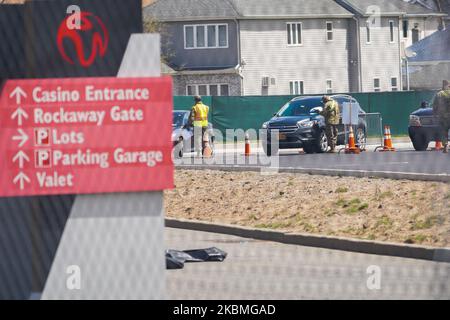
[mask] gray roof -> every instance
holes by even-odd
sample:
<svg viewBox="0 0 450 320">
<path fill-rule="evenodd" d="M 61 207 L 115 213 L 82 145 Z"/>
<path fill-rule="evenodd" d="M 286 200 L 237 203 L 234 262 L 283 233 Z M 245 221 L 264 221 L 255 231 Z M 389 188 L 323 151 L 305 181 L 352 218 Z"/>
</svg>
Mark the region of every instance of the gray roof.
<svg viewBox="0 0 450 320">
<path fill-rule="evenodd" d="M 229 2 L 225 0 L 159 0 L 143 9 L 143 16 L 152 17 L 160 21 L 171 20 L 208 19 L 221 18 L 228 19 L 237 17 L 237 13 Z"/>
<path fill-rule="evenodd" d="M 406 2 L 412 3 L 416 3 L 421 5 L 429 9 L 437 10 L 437 6 L 435 0 L 403 0 Z"/>
<path fill-rule="evenodd" d="M 201 19 L 215 19 L 254 18 L 311 17 L 325 17 L 342 16 L 351 17 L 352 14 L 333 0 L 159 0 L 143 9 L 144 16 L 153 17 L 161 21 L 172 21 Z"/>
<path fill-rule="evenodd" d="M 416 53 L 414 57 L 408 58 L 408 61 L 413 62 L 433 62 L 450 61 L 450 28 L 442 31 L 438 31 L 407 48 L 407 51 Z"/>
<path fill-rule="evenodd" d="M 423 6 L 418 3 L 410 3 L 406 1 L 402 0 L 336 0 L 341 4 L 350 6 L 352 8 L 357 12 L 364 15 L 368 12 L 368 8 L 372 6 L 379 6 L 381 14 L 386 15 L 393 15 L 402 14 L 409 15 L 421 15 L 425 16 L 434 15 L 442 15 L 436 10 L 429 9 Z"/>
<path fill-rule="evenodd" d="M 450 15 L 450 0 L 444 0 L 446 1 L 441 1 L 441 7 L 442 11 Z"/>
<path fill-rule="evenodd" d="M 324 16 L 328 17 L 335 16 L 352 16 L 352 14 L 333 0 L 229 0 L 237 10 L 241 16 L 250 18 L 255 17 L 271 17 L 275 18 L 280 17 L 305 17 Z"/>
</svg>

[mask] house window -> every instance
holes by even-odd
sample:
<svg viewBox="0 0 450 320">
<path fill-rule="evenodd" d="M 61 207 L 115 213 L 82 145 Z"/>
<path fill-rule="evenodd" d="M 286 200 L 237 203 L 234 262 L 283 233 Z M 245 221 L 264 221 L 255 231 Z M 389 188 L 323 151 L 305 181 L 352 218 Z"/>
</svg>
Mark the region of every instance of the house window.
<svg viewBox="0 0 450 320">
<path fill-rule="evenodd" d="M 304 93 L 304 83 L 303 81 L 293 80 L 295 81 L 290 81 L 290 94 L 293 95 L 303 95 Z"/>
<path fill-rule="evenodd" d="M 302 43 L 302 24 L 300 23 L 287 23 L 287 39 L 288 45 L 301 45 Z"/>
<path fill-rule="evenodd" d="M 333 91 L 332 84 L 332 80 L 326 80 L 326 92 L 327 94 L 331 94 Z"/>
<path fill-rule="evenodd" d="M 220 90 L 219 95 L 222 96 L 229 96 L 229 86 L 227 84 L 224 84 L 220 85 Z"/>
<path fill-rule="evenodd" d="M 393 43 L 394 43 L 394 21 L 389 21 L 390 33 L 390 42 Z"/>
<path fill-rule="evenodd" d="M 197 26 L 196 29 L 196 47 L 199 48 L 203 48 L 206 46 L 205 31 L 205 26 Z"/>
<path fill-rule="evenodd" d="M 185 49 L 195 49 L 218 48 L 228 48 L 228 24 L 209 24 L 207 25 L 186 25 L 184 28 Z"/>
<path fill-rule="evenodd" d="M 218 85 L 210 85 L 209 88 L 209 95 L 212 96 L 218 96 L 219 94 L 219 92 Z"/>
<path fill-rule="evenodd" d="M 223 47 L 228 47 L 228 25 L 219 25 L 217 26 L 218 38 L 219 42 L 218 46 L 222 48 Z"/>
<path fill-rule="evenodd" d="M 369 25 L 367 25 L 366 28 L 366 43 L 369 44 L 371 43 L 371 30 Z"/>
<path fill-rule="evenodd" d="M 381 91 L 380 84 L 380 79 L 378 78 L 374 78 L 373 81 L 373 88 L 374 92 L 379 92 Z"/>
<path fill-rule="evenodd" d="M 210 26 L 207 26 L 208 47 L 215 47 L 217 44 L 217 37 L 216 26 L 212 25 L 208 25 Z"/>
<path fill-rule="evenodd" d="M 209 95 L 209 90 L 207 89 L 209 89 L 208 85 L 198 85 L 197 89 L 197 93 L 198 95 L 203 96 Z"/>
<path fill-rule="evenodd" d="M 326 22 L 326 26 L 327 38 L 328 41 L 332 41 L 333 39 L 333 22 Z"/>
<path fill-rule="evenodd" d="M 200 84 L 198 85 L 187 85 L 186 87 L 186 91 L 188 96 L 193 96 L 197 95 L 204 96 L 229 96 L 229 85 L 227 84 Z"/>
<path fill-rule="evenodd" d="M 197 92 L 196 90 L 196 86 L 190 85 L 188 85 L 187 88 L 187 95 L 190 96 L 194 96 L 198 93 L 195 92 Z"/>
<path fill-rule="evenodd" d="M 397 77 L 392 77 L 391 80 L 391 91 L 398 91 L 398 81 Z"/>
<path fill-rule="evenodd" d="M 185 48 L 194 48 L 194 27 L 192 26 L 186 26 L 185 29 Z"/>
<path fill-rule="evenodd" d="M 408 20 L 403 20 L 402 23 L 403 38 L 408 38 L 408 34 L 409 24 Z"/>
</svg>

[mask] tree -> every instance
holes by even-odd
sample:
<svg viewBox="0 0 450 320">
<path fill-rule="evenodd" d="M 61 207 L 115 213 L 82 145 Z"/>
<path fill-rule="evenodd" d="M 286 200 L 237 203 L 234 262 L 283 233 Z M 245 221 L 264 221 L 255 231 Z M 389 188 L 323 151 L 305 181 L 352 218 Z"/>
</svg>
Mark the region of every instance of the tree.
<svg viewBox="0 0 450 320">
<path fill-rule="evenodd" d="M 157 20 L 151 17 L 144 18 L 143 27 L 145 33 L 159 33 L 161 37 L 161 62 L 167 64 L 174 55 L 171 44 L 172 44 L 170 34 L 167 27 L 164 23 Z"/>
</svg>

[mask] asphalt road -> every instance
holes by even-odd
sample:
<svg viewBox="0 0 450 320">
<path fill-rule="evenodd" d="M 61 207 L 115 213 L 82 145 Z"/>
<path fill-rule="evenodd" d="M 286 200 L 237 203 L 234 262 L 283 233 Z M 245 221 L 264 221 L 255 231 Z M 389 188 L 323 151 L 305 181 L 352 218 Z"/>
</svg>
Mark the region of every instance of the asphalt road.
<svg viewBox="0 0 450 320">
<path fill-rule="evenodd" d="M 298 151 L 300 150 L 282 150 L 276 158 L 269 158 L 265 157 L 261 149 L 257 147 L 252 147 L 253 154 L 247 159 L 243 156 L 243 147 L 239 145 L 234 150 L 221 148 L 217 150 L 215 158 L 202 162 L 202 159 L 197 159 L 188 154 L 182 160 L 181 165 L 198 165 L 205 164 L 233 166 L 237 165 L 242 166 L 270 166 L 270 161 L 282 168 L 317 169 L 322 170 L 324 169 L 335 170 L 375 172 L 400 173 L 411 173 L 441 175 L 450 175 L 450 154 L 428 150 L 423 152 L 414 151 L 409 143 L 398 144 L 398 148 L 397 152 L 373 152 L 372 150 L 356 155 L 346 154 L 342 153 L 338 154 L 305 154 Z"/>
<path fill-rule="evenodd" d="M 419 260 L 354 253 L 306 247 L 240 238 L 233 236 L 186 230 L 165 228 L 166 248 L 182 250 L 217 247 L 228 252 L 225 262 L 194 263 L 186 264 L 183 270 L 167 270 L 167 299 L 249 299 L 253 300 L 266 299 L 450 299 L 450 264 Z M 374 278 L 375 273 L 380 277 Z"/>
</svg>

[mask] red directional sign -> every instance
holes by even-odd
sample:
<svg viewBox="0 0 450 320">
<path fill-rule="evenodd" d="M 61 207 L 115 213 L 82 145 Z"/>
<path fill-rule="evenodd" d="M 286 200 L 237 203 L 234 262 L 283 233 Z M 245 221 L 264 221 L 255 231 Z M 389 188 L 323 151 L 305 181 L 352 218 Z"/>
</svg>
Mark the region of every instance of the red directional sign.
<svg viewBox="0 0 450 320">
<path fill-rule="evenodd" d="M 0 196 L 50 195 L 55 194 L 80 194 L 161 190 L 173 187 L 173 164 L 171 156 L 172 90 L 171 78 L 161 78 L 88 78 L 32 80 L 8 80 L 3 88 L 0 97 Z"/>
</svg>

